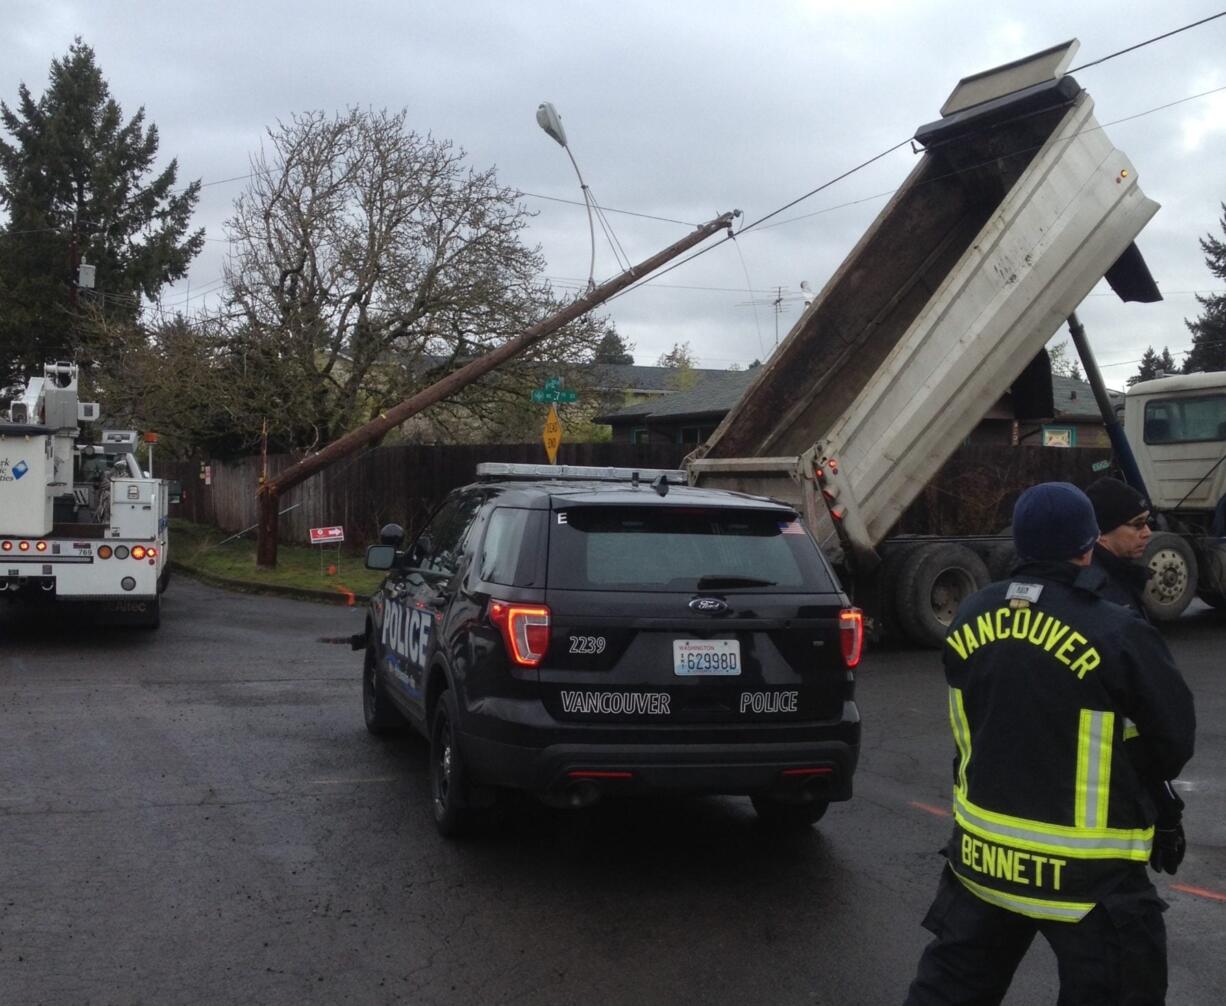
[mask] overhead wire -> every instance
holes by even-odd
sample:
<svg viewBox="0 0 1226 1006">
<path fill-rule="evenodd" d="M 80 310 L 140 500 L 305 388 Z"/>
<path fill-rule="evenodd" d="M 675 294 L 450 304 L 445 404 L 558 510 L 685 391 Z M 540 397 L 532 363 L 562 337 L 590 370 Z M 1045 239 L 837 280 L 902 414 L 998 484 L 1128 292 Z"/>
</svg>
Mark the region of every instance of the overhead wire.
<svg viewBox="0 0 1226 1006">
<path fill-rule="evenodd" d="M 882 159 L 911 142 L 908 137 L 734 231 L 731 227 L 719 241 L 700 249 L 624 289 L 608 300 L 613 300 L 641 287 L 711 251 L 737 236 L 755 229 L 769 229 L 839 209 L 888 196 L 890 192 L 865 197 L 791 218 L 765 227 L 767 221 Z M 695 227 L 691 222 L 641 212 L 600 206 L 586 190 L 584 203 L 570 199 L 517 190 L 518 194 L 526 197 L 594 208 L 620 267 L 629 268 L 629 260 L 608 223 L 605 213 L 618 213 L 641 218 Z M 1072 73 L 1094 67 L 1226 16 L 1226 11 L 1221 11 L 1175 29 L 1162 33 L 1078 66 L 1067 72 Z M 1128 121 L 1224 90 L 1226 87 L 1218 87 L 1168 103 L 1098 126 L 1102 128 Z M 199 183 L 200 188 L 248 180 L 266 172 L 252 171 L 244 174 Z M 9 232 L 14 235 L 53 232 L 63 228 L 50 227 Z M 227 238 L 207 239 L 212 241 L 229 242 Z"/>
<path fill-rule="evenodd" d="M 609 300 L 614 300 L 651 282 L 653 278 L 664 275 L 712 251 L 737 235 L 759 227 L 768 220 L 855 173 L 860 171 L 912 141 L 909 137 L 868 159 L 750 223 L 743 226 L 734 233 L 731 228 L 721 240 L 697 250 L 680 260 L 613 295 Z M 1204 24 L 1226 15 L 1224 11 L 1167 32 L 1157 35 L 1078 67 L 1077 71 L 1096 66 Z M 1216 88 L 1157 107 L 1135 115 L 1115 120 L 1105 125 L 1112 125 L 1214 93 L 1226 88 Z"/>
<path fill-rule="evenodd" d="M 1106 62 L 1110 60 L 1157 42 L 1226 16 L 1226 11 L 1222 11 L 1199 20 L 1112 53 L 1093 61 L 1085 63 L 1066 72 L 1074 73 Z"/>
</svg>

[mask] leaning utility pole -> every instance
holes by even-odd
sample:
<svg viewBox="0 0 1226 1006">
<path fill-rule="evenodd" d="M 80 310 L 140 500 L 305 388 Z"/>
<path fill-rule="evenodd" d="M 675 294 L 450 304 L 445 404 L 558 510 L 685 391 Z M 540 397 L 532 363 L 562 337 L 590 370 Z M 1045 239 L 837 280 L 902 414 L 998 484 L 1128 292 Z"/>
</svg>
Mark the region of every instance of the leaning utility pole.
<svg viewBox="0 0 1226 1006">
<path fill-rule="evenodd" d="M 589 291 L 555 314 L 388 410 L 369 422 L 332 442 L 317 453 L 305 458 L 261 485 L 257 492 L 259 511 L 257 566 L 272 569 L 276 564 L 278 527 L 278 501 L 280 496 L 318 472 L 362 447 L 376 443 L 389 431 L 426 408 L 443 400 L 482 377 L 536 342 L 596 307 L 619 291 L 650 274 L 664 264 L 718 231 L 730 226 L 740 211 L 731 211 L 702 225 L 682 239 L 648 259 Z"/>
</svg>

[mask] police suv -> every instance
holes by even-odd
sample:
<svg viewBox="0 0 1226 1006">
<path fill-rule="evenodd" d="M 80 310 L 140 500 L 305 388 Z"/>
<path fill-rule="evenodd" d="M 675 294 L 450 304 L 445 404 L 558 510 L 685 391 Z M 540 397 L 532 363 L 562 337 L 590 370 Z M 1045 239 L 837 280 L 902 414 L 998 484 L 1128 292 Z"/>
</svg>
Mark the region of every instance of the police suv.
<svg viewBox="0 0 1226 1006">
<path fill-rule="evenodd" d="M 587 806 L 604 796 L 658 793 L 747 794 L 765 822 L 805 827 L 820 819 L 829 802 L 850 799 L 861 734 L 853 681 L 863 642 L 862 620 L 793 509 L 771 499 L 687 486 L 685 472 L 483 463 L 476 482 L 450 494 L 409 548 L 402 550 L 403 530 L 390 524 L 367 553 L 367 567 L 390 571 L 370 603 L 365 631 L 353 644 L 364 648 L 363 701 L 367 729 L 380 735 L 409 723 L 428 737 L 434 819 L 444 836 L 460 834 L 501 787 L 529 791 L 552 805 Z"/>
</svg>

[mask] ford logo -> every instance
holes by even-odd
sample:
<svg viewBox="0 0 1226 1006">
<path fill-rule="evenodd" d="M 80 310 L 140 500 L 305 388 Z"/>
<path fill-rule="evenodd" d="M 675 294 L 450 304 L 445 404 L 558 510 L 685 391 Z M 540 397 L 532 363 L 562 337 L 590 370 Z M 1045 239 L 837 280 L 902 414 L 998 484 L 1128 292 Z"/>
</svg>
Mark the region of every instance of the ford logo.
<svg viewBox="0 0 1226 1006">
<path fill-rule="evenodd" d="M 721 599 L 713 597 L 697 597 L 689 602 L 689 607 L 694 611 L 713 614 L 726 611 L 728 607 L 727 603 Z"/>
</svg>

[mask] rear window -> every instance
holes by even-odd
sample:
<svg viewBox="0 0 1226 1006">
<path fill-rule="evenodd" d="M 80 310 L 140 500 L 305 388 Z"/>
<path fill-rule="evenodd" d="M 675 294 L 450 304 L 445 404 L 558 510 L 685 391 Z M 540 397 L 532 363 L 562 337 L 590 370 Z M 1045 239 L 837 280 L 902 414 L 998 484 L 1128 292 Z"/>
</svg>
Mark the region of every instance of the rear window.
<svg viewBox="0 0 1226 1006">
<path fill-rule="evenodd" d="M 555 512 L 550 526 L 549 581 L 550 588 L 647 591 L 828 592 L 837 589 L 815 546 L 799 522 L 786 513 L 714 508 L 578 506 Z"/>
<path fill-rule="evenodd" d="M 479 571 L 480 579 L 492 583 L 515 586 L 534 586 L 540 575 L 540 526 L 545 515 L 543 511 L 503 507 L 497 507 L 491 513 L 480 553 Z"/>
</svg>

